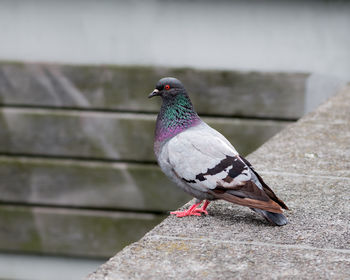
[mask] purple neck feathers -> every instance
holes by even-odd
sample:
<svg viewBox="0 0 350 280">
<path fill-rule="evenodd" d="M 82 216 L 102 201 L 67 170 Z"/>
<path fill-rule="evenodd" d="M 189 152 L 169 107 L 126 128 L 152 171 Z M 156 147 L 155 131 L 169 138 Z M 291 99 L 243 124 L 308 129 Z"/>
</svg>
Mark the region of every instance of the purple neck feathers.
<svg viewBox="0 0 350 280">
<path fill-rule="evenodd" d="M 187 95 L 188 94 L 181 94 L 171 99 L 163 99 L 161 108 L 157 118 L 155 136 L 155 141 L 159 143 L 167 140 L 173 137 L 179 133 L 191 127 L 198 125 L 201 121 L 198 115 L 194 110 L 191 102 Z"/>
</svg>

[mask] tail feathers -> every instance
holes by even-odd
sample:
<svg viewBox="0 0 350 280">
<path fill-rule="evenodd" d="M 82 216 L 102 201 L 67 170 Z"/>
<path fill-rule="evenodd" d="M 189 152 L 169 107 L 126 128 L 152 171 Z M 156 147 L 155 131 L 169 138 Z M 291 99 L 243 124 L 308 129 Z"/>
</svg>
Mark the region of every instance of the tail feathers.
<svg viewBox="0 0 350 280">
<path fill-rule="evenodd" d="M 257 208 L 276 213 L 282 213 L 283 211 L 280 205 L 275 202 L 267 197 L 262 197 L 263 199 L 262 200 L 258 199 L 254 199 L 247 197 L 241 197 L 236 194 L 233 193 L 228 191 L 226 192 L 219 189 L 220 190 L 216 189 L 214 191 L 208 190 L 208 193 L 212 194 L 214 197 L 218 199 L 222 199 L 239 205 L 245 206 L 256 209 Z M 257 186 L 256 189 L 258 189 Z"/>
<path fill-rule="evenodd" d="M 274 225 L 281 226 L 286 225 L 288 222 L 287 218 L 282 214 L 278 213 L 273 213 L 268 211 L 255 208 L 250 208 L 254 211 L 258 213 L 263 216 L 263 217 Z"/>
</svg>

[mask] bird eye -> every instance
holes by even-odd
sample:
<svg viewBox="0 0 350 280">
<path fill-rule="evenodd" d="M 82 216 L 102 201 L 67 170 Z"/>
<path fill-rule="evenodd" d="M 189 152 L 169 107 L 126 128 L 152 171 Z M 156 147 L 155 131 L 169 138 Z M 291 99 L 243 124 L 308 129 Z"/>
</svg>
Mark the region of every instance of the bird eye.
<svg viewBox="0 0 350 280">
<path fill-rule="evenodd" d="M 165 87 L 165 90 L 169 90 L 170 89 L 170 85 L 166 84 L 168 85 L 165 85 L 164 89 Z"/>
</svg>

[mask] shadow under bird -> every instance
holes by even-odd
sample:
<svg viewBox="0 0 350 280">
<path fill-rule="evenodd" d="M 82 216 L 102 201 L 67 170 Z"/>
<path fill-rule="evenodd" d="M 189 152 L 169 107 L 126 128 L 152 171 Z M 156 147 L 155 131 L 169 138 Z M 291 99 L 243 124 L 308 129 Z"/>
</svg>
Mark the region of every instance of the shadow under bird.
<svg viewBox="0 0 350 280">
<path fill-rule="evenodd" d="M 160 79 L 150 97 L 159 96 L 163 99 L 156 123 L 154 150 L 158 163 L 163 172 L 187 193 L 197 198 L 195 202 L 188 210 L 171 212 L 178 217 L 182 217 L 194 215 L 199 217 L 201 213 L 208 214 L 206 209 L 210 201 L 221 199 L 240 205 L 249 207 L 274 225 L 282 226 L 288 223 L 286 217 L 282 214 L 283 209 L 289 209 L 284 202 L 276 196 L 272 190 L 263 180 L 248 161 L 242 157 L 224 136 L 201 120 L 195 111 L 188 95 L 182 83 L 176 78 L 167 77 Z"/>
</svg>

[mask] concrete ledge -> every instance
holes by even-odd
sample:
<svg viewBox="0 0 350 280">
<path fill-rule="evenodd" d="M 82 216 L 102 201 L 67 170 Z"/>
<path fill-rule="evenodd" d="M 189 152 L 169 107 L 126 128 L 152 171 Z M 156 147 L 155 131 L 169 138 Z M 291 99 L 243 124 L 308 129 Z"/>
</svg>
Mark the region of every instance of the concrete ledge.
<svg viewBox="0 0 350 280">
<path fill-rule="evenodd" d="M 231 279 L 235 277 L 246 279 L 256 278 L 263 279 L 350 279 L 350 112 L 350 86 L 322 105 L 315 111 L 281 132 L 248 157 L 251 162 L 278 194 L 292 210 L 286 213 L 290 223 L 283 227 L 274 227 L 269 225 L 249 209 L 222 202 L 211 203 L 208 210 L 210 215 L 206 217 L 192 217 L 180 219 L 173 217 L 168 218 L 139 241 L 127 247 L 93 273 L 88 276 L 88 280 L 116 279 Z"/>
</svg>

